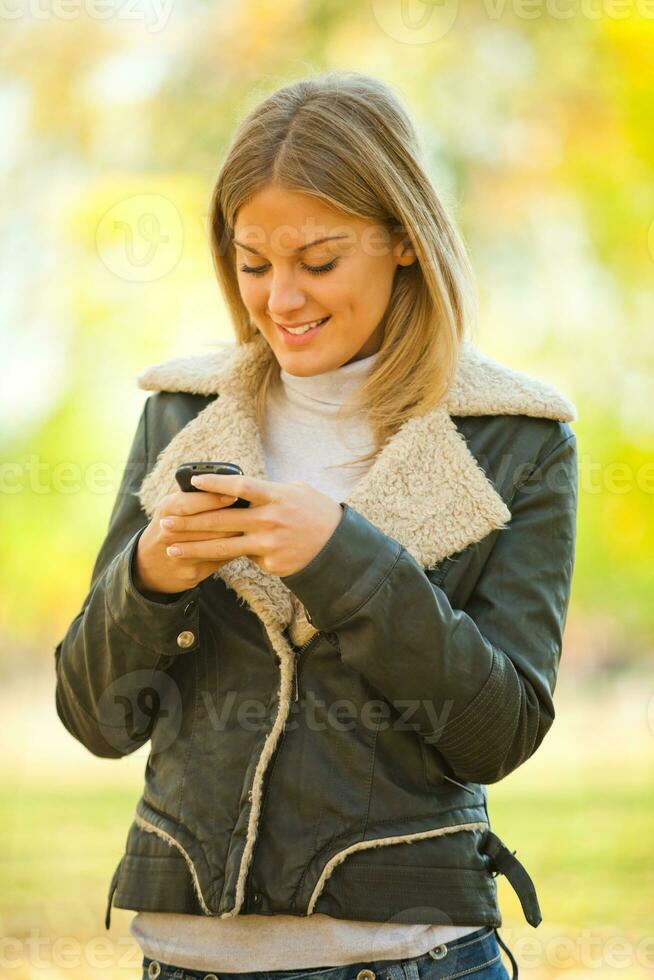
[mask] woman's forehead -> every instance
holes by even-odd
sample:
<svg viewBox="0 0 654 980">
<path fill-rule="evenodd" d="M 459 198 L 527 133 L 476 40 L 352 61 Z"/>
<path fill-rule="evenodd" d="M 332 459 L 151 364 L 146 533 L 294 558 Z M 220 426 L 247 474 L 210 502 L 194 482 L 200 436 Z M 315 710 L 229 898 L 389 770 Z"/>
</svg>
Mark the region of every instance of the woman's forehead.
<svg viewBox="0 0 654 980">
<path fill-rule="evenodd" d="M 300 250 L 314 244 L 323 243 L 325 239 L 356 242 L 370 222 L 334 207 L 327 202 L 303 193 L 274 186 L 266 186 L 242 205 L 237 212 L 234 223 L 234 239 L 237 244 L 257 249 L 259 245 L 272 246 L 279 245 L 280 250 Z"/>
</svg>

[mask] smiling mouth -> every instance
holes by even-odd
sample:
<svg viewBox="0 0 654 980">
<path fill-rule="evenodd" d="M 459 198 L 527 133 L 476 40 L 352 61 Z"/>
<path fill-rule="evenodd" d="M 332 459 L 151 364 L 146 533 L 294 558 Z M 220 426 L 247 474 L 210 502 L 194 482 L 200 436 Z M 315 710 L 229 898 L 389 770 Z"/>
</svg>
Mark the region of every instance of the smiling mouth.
<svg viewBox="0 0 654 980">
<path fill-rule="evenodd" d="M 307 324 L 289 329 L 284 324 L 276 323 L 276 325 L 287 333 L 293 336 L 301 336 L 306 333 L 316 329 L 324 324 L 330 317 L 330 315 L 329 315 L 317 320 L 311 321 Z"/>
</svg>

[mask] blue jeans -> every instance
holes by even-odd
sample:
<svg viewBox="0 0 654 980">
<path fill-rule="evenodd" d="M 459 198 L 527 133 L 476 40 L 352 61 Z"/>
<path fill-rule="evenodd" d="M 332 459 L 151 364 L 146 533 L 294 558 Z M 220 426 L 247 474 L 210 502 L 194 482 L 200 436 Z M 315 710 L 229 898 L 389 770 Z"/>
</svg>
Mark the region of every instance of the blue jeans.
<svg viewBox="0 0 654 980">
<path fill-rule="evenodd" d="M 518 977 L 518 966 L 511 952 L 492 927 L 484 927 L 458 939 L 436 946 L 421 956 L 399 960 L 386 960 L 362 962 L 345 966 L 310 968 L 286 971 L 240 972 L 209 972 L 186 969 L 144 957 L 142 980 L 235 980 L 354 980 L 453 980 L 460 977 L 472 980 L 513 980 Z M 500 945 L 506 952 L 512 965 L 511 979 L 501 960 Z"/>
</svg>

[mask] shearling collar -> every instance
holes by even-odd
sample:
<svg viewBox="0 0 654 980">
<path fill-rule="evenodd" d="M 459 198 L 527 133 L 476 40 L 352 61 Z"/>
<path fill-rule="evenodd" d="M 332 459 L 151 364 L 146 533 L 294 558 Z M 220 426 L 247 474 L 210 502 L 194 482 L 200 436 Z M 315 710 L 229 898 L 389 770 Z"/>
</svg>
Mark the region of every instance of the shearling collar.
<svg viewBox="0 0 654 980">
<path fill-rule="evenodd" d="M 425 569 L 506 525 L 512 514 L 476 460 L 450 416 L 519 414 L 570 421 L 577 418 L 576 407 L 552 386 L 525 373 L 510 368 L 484 355 L 468 339 L 462 346 L 456 372 L 445 401 L 425 414 L 408 420 L 388 442 L 345 501 L 404 547 Z M 138 378 L 139 387 L 151 391 L 178 391 L 206 395 L 219 394 L 167 444 L 142 484 L 138 495 L 149 518 L 162 497 L 178 489 L 174 475 L 177 465 L 192 460 L 220 459 L 237 462 L 248 476 L 267 479 L 261 437 L 254 415 L 254 395 L 271 350 L 261 333 L 244 345 L 227 345 L 220 352 L 172 359 L 147 369 Z M 300 603 L 279 577 L 268 574 L 246 557 L 234 559 L 216 572 L 262 620 L 270 636 L 285 641 L 281 634 L 288 626 L 293 642 L 301 646 L 315 633 Z"/>
</svg>

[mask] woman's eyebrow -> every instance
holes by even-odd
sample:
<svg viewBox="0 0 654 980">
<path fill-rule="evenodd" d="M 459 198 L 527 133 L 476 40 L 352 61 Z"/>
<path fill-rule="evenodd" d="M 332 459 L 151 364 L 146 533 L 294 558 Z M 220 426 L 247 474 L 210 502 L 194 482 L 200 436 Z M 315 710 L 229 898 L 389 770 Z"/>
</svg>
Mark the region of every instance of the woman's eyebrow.
<svg viewBox="0 0 654 980">
<path fill-rule="evenodd" d="M 327 236 L 305 244 L 300 246 L 293 250 L 293 254 L 297 254 L 309 248 L 327 241 L 347 238 L 347 235 L 335 235 L 333 236 Z M 257 255 L 262 255 L 255 248 L 241 243 L 234 238 L 234 244 Z"/>
</svg>

